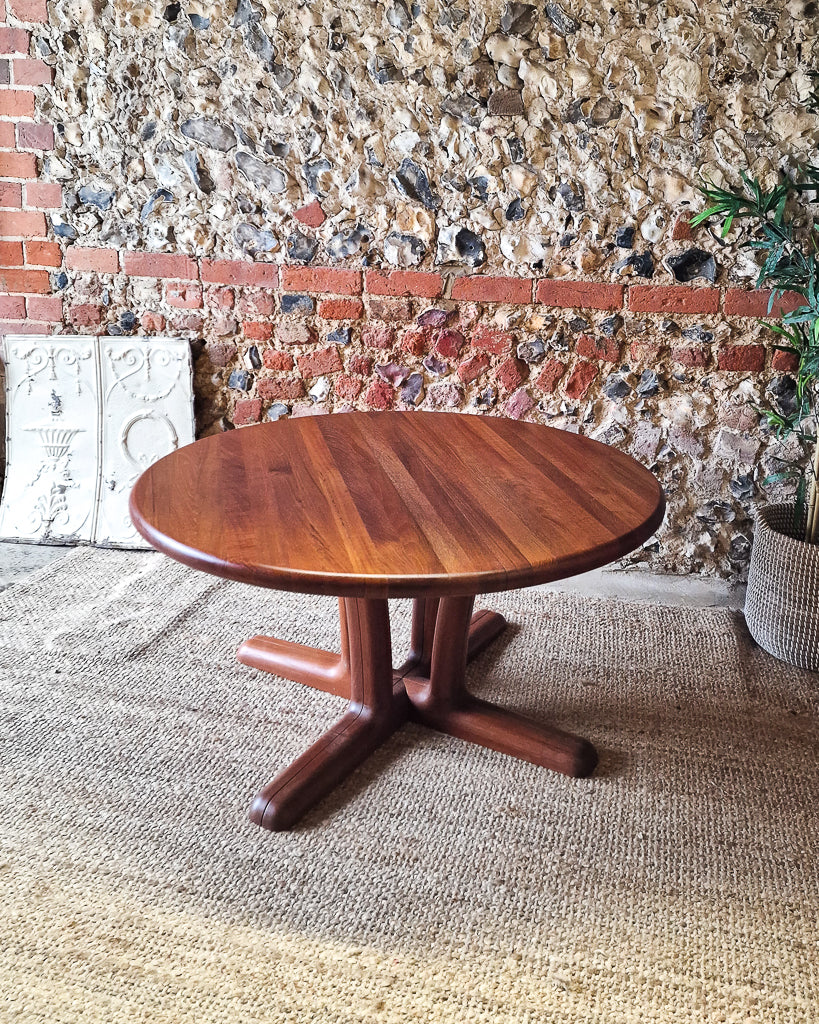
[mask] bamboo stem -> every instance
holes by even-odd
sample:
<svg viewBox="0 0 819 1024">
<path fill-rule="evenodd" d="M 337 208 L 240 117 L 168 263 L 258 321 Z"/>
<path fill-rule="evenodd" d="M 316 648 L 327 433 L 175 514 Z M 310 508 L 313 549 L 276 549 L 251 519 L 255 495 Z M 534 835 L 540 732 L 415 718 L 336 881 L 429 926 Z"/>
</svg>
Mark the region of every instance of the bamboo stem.
<svg viewBox="0 0 819 1024">
<path fill-rule="evenodd" d="M 804 540 L 809 543 L 816 543 L 819 524 L 819 508 L 817 501 L 819 486 L 819 441 L 818 439 L 814 449 L 814 456 L 812 464 L 812 473 L 810 484 L 809 498 L 806 519 Z"/>
</svg>

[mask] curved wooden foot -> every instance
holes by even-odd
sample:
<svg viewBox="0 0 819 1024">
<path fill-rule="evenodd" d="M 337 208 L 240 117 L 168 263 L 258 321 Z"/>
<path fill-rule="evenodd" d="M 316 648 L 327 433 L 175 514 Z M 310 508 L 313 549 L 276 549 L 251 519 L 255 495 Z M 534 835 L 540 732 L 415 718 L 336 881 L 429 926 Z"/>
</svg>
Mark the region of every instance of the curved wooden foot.
<svg viewBox="0 0 819 1024">
<path fill-rule="evenodd" d="M 393 676 L 388 608 L 386 600 L 345 599 L 343 624 L 346 635 L 345 650 L 349 660 L 351 700 L 347 713 L 311 747 L 259 792 L 250 809 L 250 819 L 268 830 L 289 829 L 309 809 L 333 789 L 407 719 L 408 703 L 402 689 L 398 698 L 393 694 Z"/>
<path fill-rule="evenodd" d="M 592 773 L 598 761 L 596 749 L 586 740 L 472 696 L 465 687 L 466 662 L 472 653 L 472 639 L 476 632 L 483 639 L 482 632 L 474 629 L 472 613 L 473 597 L 441 599 L 437 612 L 429 678 L 409 673 L 403 680 L 416 720 L 440 731 L 575 777 L 584 777 Z M 490 618 L 485 627 L 487 633 L 499 629 L 492 612 L 487 614 Z"/>
<path fill-rule="evenodd" d="M 484 609 L 472 615 L 469 627 L 467 650 L 467 662 L 471 661 L 484 651 L 508 626 L 507 620 L 499 613 Z"/>
<path fill-rule="evenodd" d="M 370 709 L 358 708 L 350 710 L 312 746 L 259 792 L 251 805 L 249 816 L 254 823 L 272 831 L 288 830 L 313 806 L 326 796 L 396 730 L 406 718 L 406 714 L 376 714 Z"/>
<path fill-rule="evenodd" d="M 247 640 L 237 649 L 237 659 L 244 664 L 312 687 L 333 694 L 349 698 L 350 694 L 349 667 L 340 655 L 303 645 L 266 636 L 256 636 Z"/>
<path fill-rule="evenodd" d="M 237 652 L 237 659 L 242 663 L 335 695 L 351 698 L 349 636 L 345 599 L 339 599 L 341 653 L 337 654 L 300 644 L 267 636 L 255 636 L 241 644 Z"/>
<path fill-rule="evenodd" d="M 428 687 L 409 677 L 404 682 L 414 710 L 413 718 L 427 726 L 448 734 L 576 778 L 587 777 L 593 772 L 598 762 L 598 755 L 593 745 L 587 740 L 469 695 L 458 706 L 427 711 L 424 706 L 428 701 Z"/>
</svg>

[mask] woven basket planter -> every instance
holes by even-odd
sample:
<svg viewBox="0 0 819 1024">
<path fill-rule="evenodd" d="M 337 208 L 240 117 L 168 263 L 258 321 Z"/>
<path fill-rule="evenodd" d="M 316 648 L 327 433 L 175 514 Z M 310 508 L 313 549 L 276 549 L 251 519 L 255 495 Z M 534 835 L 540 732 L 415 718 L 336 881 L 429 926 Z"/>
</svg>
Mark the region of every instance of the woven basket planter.
<svg viewBox="0 0 819 1024">
<path fill-rule="evenodd" d="M 755 641 L 765 650 L 776 657 L 798 667 L 819 671 L 819 545 L 810 544 L 794 536 L 794 505 L 772 504 L 759 507 L 756 512 L 757 523 L 751 556 L 745 610 L 748 628 Z"/>
</svg>

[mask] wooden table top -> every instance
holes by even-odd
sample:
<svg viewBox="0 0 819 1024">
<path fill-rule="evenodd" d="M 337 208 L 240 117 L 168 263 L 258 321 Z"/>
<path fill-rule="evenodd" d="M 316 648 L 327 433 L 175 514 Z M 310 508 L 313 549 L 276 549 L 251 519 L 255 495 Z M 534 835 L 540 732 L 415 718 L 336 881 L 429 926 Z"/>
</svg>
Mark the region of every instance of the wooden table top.
<svg viewBox="0 0 819 1024">
<path fill-rule="evenodd" d="M 349 597 L 405 597 L 477 594 L 543 583 L 601 566 L 631 551 L 654 532 L 662 521 L 666 501 L 658 482 L 648 470 L 619 450 L 565 431 L 493 417 L 443 413 L 393 412 L 310 416 L 243 428 L 202 439 L 159 460 L 137 480 L 129 505 L 136 528 L 155 547 L 189 566 L 223 577 L 284 590 Z"/>
</svg>

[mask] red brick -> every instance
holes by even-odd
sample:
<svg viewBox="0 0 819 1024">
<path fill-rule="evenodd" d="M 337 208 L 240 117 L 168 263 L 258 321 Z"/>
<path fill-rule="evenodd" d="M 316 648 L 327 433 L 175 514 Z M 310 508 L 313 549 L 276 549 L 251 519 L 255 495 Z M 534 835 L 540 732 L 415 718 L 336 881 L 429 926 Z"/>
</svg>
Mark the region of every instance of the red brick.
<svg viewBox="0 0 819 1024">
<path fill-rule="evenodd" d="M 5 291 L 11 293 L 40 294 L 48 294 L 52 290 L 48 272 L 44 270 L 1 269 L 0 274 L 0 292 Z"/>
<path fill-rule="evenodd" d="M 194 309 L 202 308 L 203 304 L 202 293 L 202 289 L 200 285 L 178 284 L 167 284 L 165 288 L 165 299 L 168 304 L 177 308 Z"/>
<path fill-rule="evenodd" d="M 146 331 L 150 333 L 159 333 L 165 330 L 165 317 L 160 314 L 152 312 L 147 312 L 142 314 L 140 321 L 141 327 Z M 235 354 L 235 345 L 233 348 Z"/>
<path fill-rule="evenodd" d="M 273 332 L 273 324 L 268 322 L 249 321 L 245 321 L 242 326 L 244 336 L 248 339 L 258 341 L 268 341 L 272 338 Z"/>
<path fill-rule="evenodd" d="M 265 367 L 272 370 L 285 371 L 289 371 L 293 369 L 294 365 L 294 360 L 291 354 L 268 348 L 264 350 L 262 358 Z"/>
<path fill-rule="evenodd" d="M 22 122 L 17 124 L 17 136 L 18 148 L 22 150 L 32 150 L 45 151 L 54 149 L 54 132 L 51 125 L 26 122 Z"/>
<path fill-rule="evenodd" d="M 522 384 L 528 374 L 528 370 L 525 363 L 515 357 L 509 357 L 506 361 L 499 366 L 495 375 L 497 381 L 501 388 L 508 393 L 512 392 Z"/>
<path fill-rule="evenodd" d="M 584 360 L 579 360 L 570 375 L 564 387 L 566 395 L 573 400 L 578 400 L 584 397 L 597 375 L 597 368 L 595 364 Z"/>
<path fill-rule="evenodd" d="M 393 406 L 395 398 L 395 394 L 393 389 L 389 383 L 381 378 L 376 378 L 372 382 L 366 393 L 365 398 L 366 403 L 373 409 L 383 411 L 391 409 Z"/>
<path fill-rule="evenodd" d="M 659 360 L 663 347 L 661 341 L 640 339 L 631 342 L 629 348 L 629 353 L 630 359 L 634 362 L 641 362 L 653 364 Z"/>
<path fill-rule="evenodd" d="M 284 291 L 301 292 L 317 292 L 340 295 L 360 295 L 362 291 L 361 272 L 356 270 L 339 270 L 328 268 L 283 267 L 282 272 L 282 287 Z"/>
<path fill-rule="evenodd" d="M 33 91 L 8 89 L 0 90 L 0 116 L 15 117 L 25 117 L 30 118 L 34 116 L 35 110 L 34 95 Z"/>
<path fill-rule="evenodd" d="M 436 350 L 445 358 L 457 358 L 465 341 L 463 334 L 459 331 L 445 328 L 438 333 L 435 345 Z"/>
<path fill-rule="evenodd" d="M 180 315 L 176 315 L 169 320 L 169 325 L 172 330 L 196 332 L 201 332 L 204 323 L 202 315 L 197 313 L 188 313 Z"/>
<path fill-rule="evenodd" d="M 51 333 L 52 329 L 51 325 L 28 321 L 19 321 L 4 322 L 0 321 L 0 338 L 7 334 L 35 334 L 39 335 Z"/>
<path fill-rule="evenodd" d="M 411 320 L 413 316 L 412 301 L 407 298 L 374 297 L 368 297 L 367 306 L 369 317 L 374 320 L 394 323 Z"/>
<path fill-rule="evenodd" d="M 543 366 L 535 382 L 536 386 L 541 389 L 544 393 L 551 394 L 556 390 L 557 384 L 565 371 L 566 367 L 564 363 L 555 358 L 550 358 Z"/>
<path fill-rule="evenodd" d="M 29 49 L 29 43 L 30 33 L 22 29 L 5 26 L 0 26 L 0 53 L 27 53 Z"/>
<path fill-rule="evenodd" d="M 489 367 L 491 363 L 489 356 L 485 353 L 478 353 L 465 361 L 458 367 L 457 372 L 458 376 L 463 383 L 471 383 L 483 374 Z"/>
<path fill-rule="evenodd" d="M 423 329 L 411 328 L 404 332 L 401 343 L 401 348 L 405 351 L 413 355 L 420 356 L 426 352 L 429 341 L 429 332 Z"/>
<path fill-rule="evenodd" d="M 733 316 L 761 318 L 778 317 L 784 312 L 792 311 L 805 303 L 805 299 L 796 292 L 786 292 L 775 301 L 772 311 L 768 314 L 768 304 L 772 290 L 764 290 L 728 289 L 725 294 L 724 303 L 724 311 L 726 315 Z"/>
<path fill-rule="evenodd" d="M 236 308 L 242 315 L 251 317 L 260 316 L 270 316 L 276 313 L 276 302 L 274 293 L 259 291 L 244 292 L 237 300 Z"/>
<path fill-rule="evenodd" d="M 295 219 L 310 227 L 317 228 L 327 219 L 320 204 L 317 200 L 313 200 L 312 202 L 296 210 L 293 215 Z"/>
<path fill-rule="evenodd" d="M 38 209 L 58 209 L 62 207 L 62 186 L 55 183 L 28 181 L 25 188 L 26 206 Z"/>
<path fill-rule="evenodd" d="M 362 299 L 325 299 L 320 301 L 318 307 L 318 316 L 325 319 L 340 320 L 361 318 L 364 308 Z"/>
<path fill-rule="evenodd" d="M 8 182 L 0 181 L 0 207 L 18 209 L 22 207 L 22 185 L 18 182 Z"/>
<path fill-rule="evenodd" d="M 520 388 L 506 402 L 504 408 L 504 413 L 508 418 L 519 420 L 535 406 L 535 401 L 524 388 Z"/>
<path fill-rule="evenodd" d="M 691 240 L 693 236 L 690 222 L 689 215 L 685 214 L 679 214 L 675 219 L 671 234 L 672 240 Z"/>
<path fill-rule="evenodd" d="M 69 309 L 69 318 L 72 324 L 76 326 L 98 326 L 102 321 L 102 309 L 99 305 L 88 303 L 74 306 Z"/>
<path fill-rule="evenodd" d="M 14 17 L 23 22 L 46 24 L 48 20 L 47 5 L 46 0 L 8 0 L 9 8 Z"/>
<path fill-rule="evenodd" d="M 213 366 L 223 367 L 227 366 L 237 355 L 237 347 L 234 343 L 221 342 L 219 343 L 211 343 L 207 345 L 205 350 L 209 360 Z"/>
<path fill-rule="evenodd" d="M 575 347 L 578 354 L 588 359 L 606 362 L 617 362 L 620 357 L 620 345 L 614 338 L 596 337 L 586 334 L 580 334 Z"/>
<path fill-rule="evenodd" d="M 201 278 L 202 282 L 238 286 L 264 286 L 275 288 L 278 282 L 278 268 L 275 264 L 256 262 L 207 259 L 201 259 Z"/>
<path fill-rule="evenodd" d="M 1 214 L 3 233 L 8 237 L 38 238 L 44 236 L 46 232 L 45 216 L 42 212 L 34 211 L 19 211 L 7 212 Z"/>
<path fill-rule="evenodd" d="M 363 329 L 361 335 L 361 343 L 366 347 L 381 349 L 388 349 L 394 344 L 395 338 L 395 334 L 391 327 L 369 326 Z"/>
<path fill-rule="evenodd" d="M 191 280 L 197 280 L 199 276 L 198 266 L 195 260 L 182 254 L 172 253 L 156 253 L 127 251 L 122 253 L 122 261 L 123 269 L 128 275 L 136 276 Z"/>
<path fill-rule="evenodd" d="M 372 372 L 373 366 L 373 362 L 371 358 L 358 354 L 352 354 L 348 361 L 348 372 L 364 376 L 369 376 Z"/>
<path fill-rule="evenodd" d="M 221 309 L 232 309 L 235 304 L 235 294 L 233 289 L 228 287 L 217 288 L 209 289 L 206 294 L 208 304 Z"/>
<path fill-rule="evenodd" d="M 37 177 L 36 159 L 33 154 L 12 153 L 0 152 L 0 177 L 7 178 L 33 179 Z"/>
<path fill-rule="evenodd" d="M 67 268 L 84 272 L 93 272 L 105 274 L 112 274 L 118 272 L 118 254 L 116 250 L 104 248 L 73 246 L 66 248 L 65 263 Z"/>
<path fill-rule="evenodd" d="M 22 267 L 23 263 L 23 245 L 22 241 L 0 241 L 0 266 L 8 268 L 13 267 Z"/>
<path fill-rule="evenodd" d="M 236 337 L 239 333 L 239 325 L 235 318 L 234 318 L 227 313 L 216 311 L 213 316 L 210 325 L 213 337 Z"/>
<path fill-rule="evenodd" d="M 51 84 L 53 72 L 41 59 L 19 58 L 13 61 L 13 73 L 15 85 L 36 86 Z"/>
<path fill-rule="evenodd" d="M 316 331 L 311 327 L 303 323 L 280 323 L 276 325 L 275 335 L 277 340 L 280 344 L 287 345 L 299 345 L 314 344 L 318 341 Z"/>
<path fill-rule="evenodd" d="M 233 423 L 237 426 L 252 424 L 259 422 L 261 418 L 262 400 L 258 399 L 242 399 L 236 402 L 233 417 Z"/>
<path fill-rule="evenodd" d="M 0 318 L 23 320 L 26 315 L 26 308 L 25 299 L 21 296 L 10 296 L 0 295 Z"/>
<path fill-rule="evenodd" d="M 708 287 L 697 288 L 681 285 L 658 286 L 654 285 L 638 285 L 629 287 L 628 301 L 629 309 L 636 312 L 648 312 L 690 314 L 717 313 L 720 295 L 719 289 Z"/>
<path fill-rule="evenodd" d="M 263 378 L 258 381 L 258 394 L 266 401 L 290 400 L 302 397 L 305 392 L 303 380 L 297 378 Z"/>
<path fill-rule="evenodd" d="M 607 284 L 591 282 L 557 280 L 545 279 L 538 283 L 536 293 L 536 301 L 549 306 L 587 308 L 605 310 L 621 309 L 623 303 L 623 286 L 619 284 Z"/>
<path fill-rule="evenodd" d="M 299 356 L 297 360 L 299 372 L 306 378 L 312 378 L 342 370 L 343 366 L 336 347 L 330 346 L 327 348 Z"/>
<path fill-rule="evenodd" d="M 367 292 L 372 295 L 399 296 L 414 296 L 428 298 L 438 298 L 442 293 L 442 277 L 439 273 L 399 270 L 384 272 L 376 270 L 367 270 L 365 275 L 366 287 Z"/>
<path fill-rule="evenodd" d="M 470 339 L 470 347 L 497 355 L 503 355 L 511 350 L 514 340 L 514 334 L 505 331 L 482 327 L 478 327 L 473 333 Z"/>
<path fill-rule="evenodd" d="M 10 121 L 0 121 L 0 148 L 14 148 L 16 145 L 14 127 L 14 123 Z"/>
<path fill-rule="evenodd" d="M 480 275 L 457 277 L 452 288 L 452 299 L 482 302 L 521 303 L 532 303 L 532 281 L 527 278 Z"/>
<path fill-rule="evenodd" d="M 710 349 L 704 346 L 680 346 L 672 348 L 671 353 L 671 358 L 676 362 L 687 367 L 694 368 L 703 368 L 709 365 L 710 359 Z"/>
<path fill-rule="evenodd" d="M 749 344 L 740 344 L 736 345 L 727 345 L 720 348 L 718 352 L 718 366 L 720 370 L 733 371 L 742 371 L 759 372 L 764 368 L 765 360 L 765 349 L 763 345 Z"/>
<path fill-rule="evenodd" d="M 798 370 L 800 359 L 798 354 L 777 349 L 773 352 L 771 366 L 774 371 L 788 373 L 794 373 Z"/>
<path fill-rule="evenodd" d="M 335 393 L 341 398 L 347 401 L 354 401 L 360 393 L 363 387 L 363 382 L 357 378 L 342 374 L 337 378 L 334 389 Z"/>
<path fill-rule="evenodd" d="M 47 322 L 61 322 L 63 318 L 63 301 L 61 296 L 30 296 L 27 300 L 27 311 L 29 319 Z"/>
</svg>

